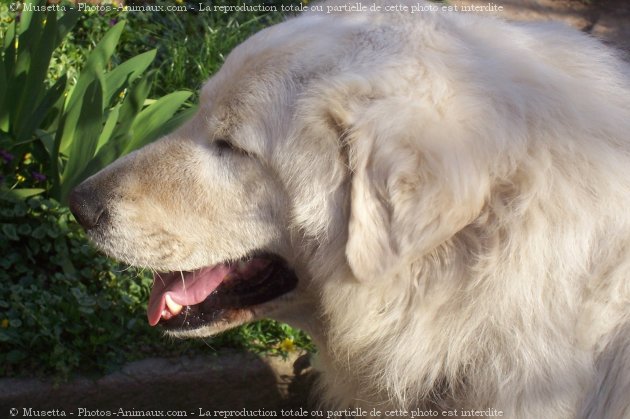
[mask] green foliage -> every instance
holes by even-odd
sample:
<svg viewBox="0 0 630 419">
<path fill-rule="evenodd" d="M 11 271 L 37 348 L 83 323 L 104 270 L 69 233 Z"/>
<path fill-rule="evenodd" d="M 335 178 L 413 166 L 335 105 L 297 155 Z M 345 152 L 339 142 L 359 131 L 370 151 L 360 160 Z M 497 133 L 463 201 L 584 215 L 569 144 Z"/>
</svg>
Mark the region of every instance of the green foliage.
<svg viewBox="0 0 630 419">
<path fill-rule="evenodd" d="M 226 333 L 222 338 L 227 345 L 238 347 L 244 347 L 251 351 L 259 353 L 264 353 L 286 357 L 288 353 L 298 349 L 306 350 L 313 353 L 316 349 L 307 334 L 286 324 L 281 323 L 269 320 L 265 320 L 244 325 L 237 329 Z"/>
<path fill-rule="evenodd" d="M 37 196 L 26 200 L 15 201 L 0 199 L 0 274 L 0 373 L 4 375 L 17 371 L 54 371 L 60 374 L 66 374 L 75 369 L 103 369 L 125 359 L 129 344 L 128 335 L 134 336 L 134 345 L 145 345 L 150 335 L 144 321 L 139 315 L 148 296 L 151 280 L 132 271 L 124 271 L 87 244 L 80 229 L 67 210 L 52 200 Z"/>
<path fill-rule="evenodd" d="M 251 324 L 206 341 L 165 339 L 160 328 L 150 328 L 146 319 L 146 307 L 152 282 L 149 276 L 111 261 L 87 243 L 82 231 L 67 209 L 53 200 L 37 196 L 24 200 L 0 199 L 0 285 L 0 375 L 53 373 L 63 378 L 76 371 L 101 372 L 111 370 L 125 362 L 148 356 L 187 354 L 230 347 L 282 355 L 298 348 L 313 349 L 306 335 L 287 326 L 273 321 L 265 321 Z"/>
<path fill-rule="evenodd" d="M 298 348 L 313 349 L 306 334 L 274 321 L 257 322 L 206 340 L 166 340 L 159 328 L 149 328 L 146 319 L 146 306 L 152 280 L 148 276 L 117 264 L 95 250 L 59 199 L 63 199 L 74 184 L 117 158 L 176 127 L 195 111 L 188 103 L 190 92 L 173 92 L 182 88 L 197 90 L 203 80 L 217 70 L 230 49 L 257 30 L 282 18 L 279 14 L 243 13 L 224 14 L 158 13 L 101 14 L 97 13 L 22 13 L 19 20 L 4 4 L 0 5 L 0 256 L 0 375 L 54 374 L 63 377 L 77 371 L 104 372 L 125 362 L 147 356 L 179 355 L 231 347 L 282 355 Z M 146 52 L 147 44 L 155 49 Z"/>
<path fill-rule="evenodd" d="M 64 74 L 51 84 L 47 79 L 53 54 L 80 18 L 77 10 L 65 12 L 29 12 L 27 7 L 21 14 L 19 23 L 15 20 L 9 24 L 3 34 L 2 57 L 0 64 L 0 148 L 15 152 L 34 151 L 45 163 L 42 168 L 48 179 L 49 195 L 63 202 L 76 184 L 121 156 L 152 141 L 173 129 L 194 113 L 194 107 L 175 115 L 190 96 L 190 92 L 176 92 L 156 101 L 147 101 L 154 73 L 147 70 L 155 56 L 155 50 L 139 54 L 111 69 L 110 63 L 126 23 L 121 21 L 109 29 L 89 53 L 75 83 L 68 83 L 68 77 Z M 45 4 L 45 0 L 35 0 L 34 4 Z"/>
</svg>

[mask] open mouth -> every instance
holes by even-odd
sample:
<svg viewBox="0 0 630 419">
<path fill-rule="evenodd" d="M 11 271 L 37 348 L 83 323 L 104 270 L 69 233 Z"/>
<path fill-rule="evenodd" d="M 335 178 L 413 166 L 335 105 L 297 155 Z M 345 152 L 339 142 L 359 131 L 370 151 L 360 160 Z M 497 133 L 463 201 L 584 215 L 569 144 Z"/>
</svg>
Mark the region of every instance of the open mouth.
<svg viewBox="0 0 630 419">
<path fill-rule="evenodd" d="M 261 256 L 247 257 L 235 262 L 228 262 L 192 271 L 161 273 L 155 275 L 147 312 L 149 324 L 153 326 L 160 324 L 170 329 L 193 329 L 221 321 L 230 321 L 239 312 L 270 301 L 294 289 L 297 284 L 297 278 L 294 273 L 280 257 L 273 255 L 259 255 Z"/>
</svg>

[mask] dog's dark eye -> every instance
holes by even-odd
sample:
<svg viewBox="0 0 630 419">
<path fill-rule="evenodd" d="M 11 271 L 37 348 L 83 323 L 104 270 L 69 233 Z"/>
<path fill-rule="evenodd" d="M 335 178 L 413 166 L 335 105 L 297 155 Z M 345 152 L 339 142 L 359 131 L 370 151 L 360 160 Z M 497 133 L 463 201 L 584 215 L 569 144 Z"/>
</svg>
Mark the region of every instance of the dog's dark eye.
<svg viewBox="0 0 630 419">
<path fill-rule="evenodd" d="M 215 140 L 214 145 L 215 147 L 221 151 L 225 151 L 234 150 L 234 145 L 233 147 L 232 143 L 227 140 L 221 139 L 217 140 Z"/>
<path fill-rule="evenodd" d="M 215 141 L 214 140 L 214 145 L 220 153 L 226 152 L 235 151 L 235 148 L 232 143 L 224 139 L 219 139 Z"/>
<path fill-rule="evenodd" d="M 247 151 L 235 145 L 230 141 L 226 139 L 222 138 L 218 138 L 212 143 L 216 150 L 218 155 L 231 154 L 246 156 L 251 155 Z"/>
</svg>

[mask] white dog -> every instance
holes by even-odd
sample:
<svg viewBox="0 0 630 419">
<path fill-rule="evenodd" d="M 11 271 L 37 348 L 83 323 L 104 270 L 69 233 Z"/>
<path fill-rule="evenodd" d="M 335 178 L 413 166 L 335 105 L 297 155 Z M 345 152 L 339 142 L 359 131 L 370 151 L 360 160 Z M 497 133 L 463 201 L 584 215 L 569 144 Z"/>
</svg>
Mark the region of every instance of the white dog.
<svg viewBox="0 0 630 419">
<path fill-rule="evenodd" d="M 147 312 L 151 324 L 163 323 L 176 336 L 207 336 L 256 318 L 271 317 L 308 330 L 319 347 L 320 393 L 325 407 L 362 408 L 373 416 L 393 416 L 392 408 L 419 414 L 502 416 L 512 418 L 630 418 L 630 82 L 621 62 L 596 41 L 580 33 L 554 25 L 511 24 L 478 16 L 435 12 L 327 12 L 328 2 L 321 13 L 309 13 L 259 32 L 232 52 L 221 70 L 203 88 L 199 115 L 175 133 L 122 159 L 80 185 L 71 196 L 71 208 L 96 244 L 114 257 L 159 271 Z"/>
</svg>

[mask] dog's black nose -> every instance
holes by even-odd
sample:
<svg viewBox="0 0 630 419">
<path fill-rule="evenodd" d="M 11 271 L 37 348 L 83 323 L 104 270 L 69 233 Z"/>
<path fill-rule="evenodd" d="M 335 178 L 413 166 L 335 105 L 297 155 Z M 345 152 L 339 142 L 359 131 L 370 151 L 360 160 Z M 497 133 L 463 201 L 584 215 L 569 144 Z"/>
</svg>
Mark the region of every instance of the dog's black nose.
<svg viewBox="0 0 630 419">
<path fill-rule="evenodd" d="M 78 222 L 87 230 L 94 228 L 103 222 L 106 214 L 106 208 L 102 199 L 90 188 L 79 184 L 71 193 L 69 197 L 69 206 L 72 213 Z"/>
</svg>

